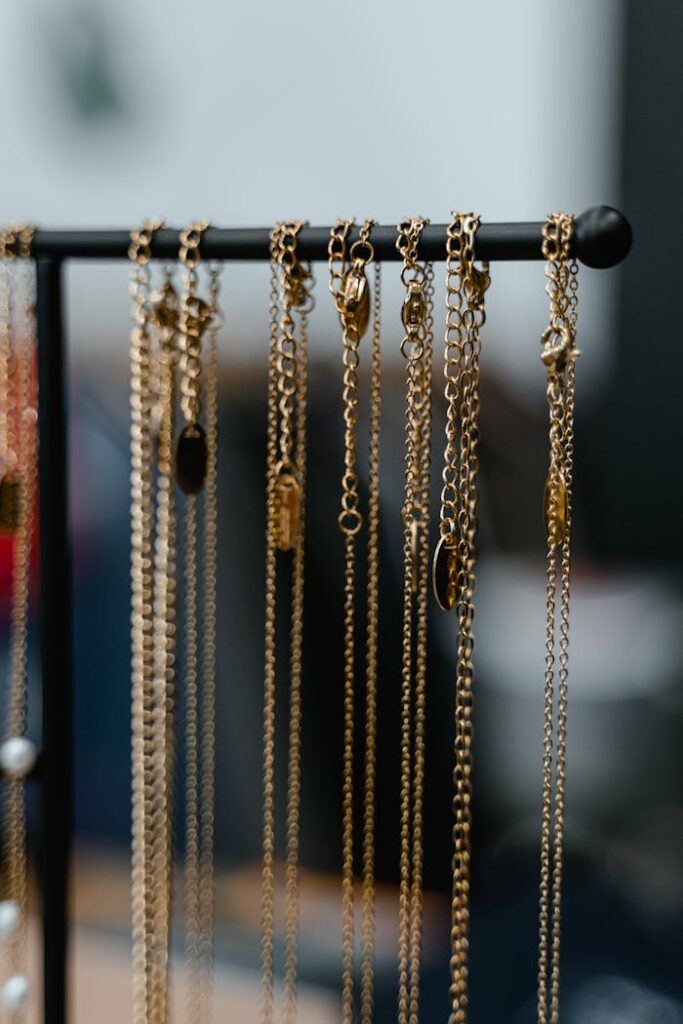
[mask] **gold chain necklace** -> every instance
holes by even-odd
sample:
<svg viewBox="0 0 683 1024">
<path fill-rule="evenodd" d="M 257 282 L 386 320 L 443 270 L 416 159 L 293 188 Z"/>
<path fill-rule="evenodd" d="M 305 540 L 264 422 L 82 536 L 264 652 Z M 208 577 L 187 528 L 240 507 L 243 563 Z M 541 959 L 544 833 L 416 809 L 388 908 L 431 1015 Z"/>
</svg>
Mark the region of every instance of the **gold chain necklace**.
<svg viewBox="0 0 683 1024">
<path fill-rule="evenodd" d="M 355 655 L 356 613 L 355 608 L 356 542 L 363 520 L 359 507 L 360 500 L 356 450 L 359 394 L 359 345 L 368 327 L 371 305 L 366 266 L 375 257 L 370 237 L 373 221 L 365 222 L 347 257 L 348 237 L 353 221 L 337 221 L 332 230 L 328 246 L 329 287 L 341 320 L 343 346 L 344 464 L 341 505 L 338 523 L 345 540 L 344 602 L 344 654 L 342 832 L 342 1016 L 344 1024 L 351 1024 L 354 1016 L 354 902 L 353 795 Z M 370 1017 L 372 1006 L 374 935 L 374 792 L 370 804 L 366 801 L 364 820 L 363 960 L 362 1013 L 364 1022 Z M 370 692 L 365 701 L 370 703 L 370 747 L 366 749 L 366 791 L 374 779 L 376 723 L 376 627 L 375 623 L 374 651 L 370 640 Z M 376 555 L 377 535 L 369 542 L 374 546 L 369 583 L 372 588 L 372 617 L 376 617 Z M 375 431 L 379 424 L 379 384 L 375 375 L 375 392 L 371 410 Z M 374 513 L 378 510 L 378 493 L 373 497 Z"/>
<path fill-rule="evenodd" d="M 26 973 L 27 875 L 26 824 L 24 781 L 36 762 L 36 745 L 26 736 L 27 688 L 27 644 L 32 534 L 37 467 L 36 409 L 37 397 L 32 374 L 35 352 L 34 279 L 28 265 L 34 229 L 28 225 L 0 232 L 0 458 L 2 462 L 0 485 L 0 530 L 12 536 L 12 577 L 9 676 L 4 737 L 0 750 L 0 766 L 5 776 L 3 828 L 4 891 L 0 906 L 0 935 L 7 943 L 7 975 L 0 988 L 0 1002 L 16 1021 L 23 1019 L 29 993 L 29 981 Z M 18 322 L 14 300 L 16 257 L 21 261 L 20 291 L 23 299 L 22 320 Z"/>
<path fill-rule="evenodd" d="M 419 982 L 422 934 L 422 895 L 424 748 L 428 582 L 429 574 L 429 506 L 431 415 L 433 268 L 418 260 L 417 251 L 425 222 L 421 217 L 401 222 L 398 227 L 397 248 L 403 259 L 401 278 L 406 290 L 401 317 L 406 332 L 400 350 L 407 361 L 405 491 L 402 515 L 404 534 L 404 567 L 401 706 L 400 867 L 399 910 L 399 977 L 398 1024 L 417 1021 L 419 1014 Z"/>
<path fill-rule="evenodd" d="M 132 262 L 133 326 L 131 334 L 131 547 L 132 745 L 133 822 L 132 857 L 133 1015 L 134 1024 L 164 1024 L 168 1019 L 168 956 L 171 904 L 174 724 L 175 600 L 175 518 L 172 443 L 174 417 L 177 302 L 169 273 L 163 287 L 152 296 L 149 266 L 152 239 L 161 222 L 155 221 L 131 232 L 129 256 Z"/>
<path fill-rule="evenodd" d="M 381 264 L 376 262 L 374 266 L 373 328 L 370 384 L 370 424 L 369 435 L 367 593 L 365 725 L 365 739 L 363 839 L 361 1002 L 360 1010 L 361 1024 L 372 1024 L 373 1014 L 375 939 L 375 850 L 374 846 L 377 721 L 377 675 L 378 653 L 380 481 L 379 468 L 381 413 Z"/>
<path fill-rule="evenodd" d="M 185 910 L 187 985 L 186 1019 L 191 1024 L 203 1024 L 212 1018 L 213 918 L 214 893 L 213 886 L 215 664 L 216 548 L 217 320 L 217 270 L 211 271 L 208 303 L 199 296 L 198 285 L 201 240 L 209 222 L 200 220 L 181 232 L 180 260 L 185 267 L 179 317 L 181 409 L 185 423 L 178 440 L 176 464 L 178 482 L 185 493 L 184 538 L 184 571 L 185 593 L 184 624 L 185 760 Z M 198 648 L 199 626 L 198 569 L 200 553 L 203 570 L 202 587 L 203 656 L 200 663 Z M 197 496 L 205 490 L 203 537 L 198 545 Z M 208 373 L 203 367 L 202 338 L 208 334 Z M 205 428 L 199 423 L 203 405 L 205 409 Z"/>
<path fill-rule="evenodd" d="M 480 330 L 485 321 L 484 296 L 490 280 L 486 263 L 481 270 L 474 266 L 474 249 L 479 218 L 470 213 L 454 213 L 447 238 L 445 364 L 447 415 L 439 539 L 433 560 L 432 579 L 436 601 L 443 610 L 457 609 L 458 624 L 456 669 L 453 858 L 452 869 L 450 1021 L 455 1024 L 467 1021 L 468 979 L 472 765 L 473 650 L 474 593 L 476 588 L 479 410 L 479 376 Z"/>
<path fill-rule="evenodd" d="M 555 213 L 547 219 L 543 231 L 543 254 L 546 260 L 547 293 L 550 299 L 550 323 L 543 334 L 541 358 L 547 372 L 547 394 L 549 409 L 549 469 L 545 493 L 545 510 L 547 542 L 546 670 L 545 677 L 540 895 L 539 908 L 538 1024 L 557 1024 L 559 1017 L 561 900 L 563 861 L 566 742 L 569 654 L 569 624 L 575 369 L 575 361 L 579 354 L 576 343 L 578 263 L 570 259 L 569 249 L 573 231 L 573 216 Z M 558 566 L 558 547 L 560 575 L 560 626 L 557 698 L 555 693 L 556 601 Z M 553 775 L 553 738 L 555 730 L 555 712 L 557 724 L 555 763 Z"/>
<path fill-rule="evenodd" d="M 261 907 L 261 1022 L 271 1024 L 274 1012 L 275 766 L 275 725 L 277 552 L 293 551 L 290 610 L 289 739 L 286 828 L 284 1015 L 285 1024 L 295 1024 L 297 999 L 299 900 L 299 828 L 301 781 L 302 653 L 303 630 L 307 388 L 307 323 L 310 306 L 309 283 L 310 269 L 296 258 L 297 240 L 303 221 L 276 224 L 270 236 L 271 283 L 268 380 L 266 588 L 263 748 L 263 853 Z M 293 312 L 299 310 L 298 339 Z"/>
</svg>

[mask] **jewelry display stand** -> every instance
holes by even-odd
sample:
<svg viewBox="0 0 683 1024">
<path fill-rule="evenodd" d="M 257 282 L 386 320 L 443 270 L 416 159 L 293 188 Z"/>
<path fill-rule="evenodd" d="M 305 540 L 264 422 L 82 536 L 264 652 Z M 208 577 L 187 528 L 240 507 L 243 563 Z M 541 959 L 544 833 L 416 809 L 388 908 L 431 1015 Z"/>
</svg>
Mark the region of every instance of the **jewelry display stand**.
<svg viewBox="0 0 683 1024">
<path fill-rule="evenodd" d="M 31 244 L 37 271 L 36 317 L 38 342 L 40 537 L 40 601 L 42 745 L 34 775 L 41 788 L 41 906 L 43 945 L 43 1024 L 67 1024 L 67 984 L 69 873 L 73 817 L 73 717 L 74 699 L 72 666 L 73 618 L 68 465 L 68 402 L 66 373 L 68 364 L 62 298 L 62 270 L 65 260 L 127 259 L 130 239 L 129 231 L 37 231 Z M 631 228 L 624 215 L 609 207 L 592 208 L 576 218 L 571 254 L 588 267 L 599 269 L 616 266 L 626 257 L 631 245 Z M 543 222 L 523 223 L 481 223 L 476 240 L 476 259 L 490 261 L 542 260 Z M 208 229 L 201 239 L 202 257 L 220 261 L 269 261 L 269 229 Z M 309 261 L 327 260 L 330 227 L 302 227 L 298 243 L 299 258 Z M 419 258 L 442 262 L 446 251 L 446 225 L 425 225 L 419 245 Z M 372 238 L 377 261 L 398 261 L 395 226 L 376 226 Z M 178 258 L 179 230 L 161 229 L 154 235 L 152 258 Z M 358 238 L 358 227 L 349 234 L 349 242 Z"/>
</svg>

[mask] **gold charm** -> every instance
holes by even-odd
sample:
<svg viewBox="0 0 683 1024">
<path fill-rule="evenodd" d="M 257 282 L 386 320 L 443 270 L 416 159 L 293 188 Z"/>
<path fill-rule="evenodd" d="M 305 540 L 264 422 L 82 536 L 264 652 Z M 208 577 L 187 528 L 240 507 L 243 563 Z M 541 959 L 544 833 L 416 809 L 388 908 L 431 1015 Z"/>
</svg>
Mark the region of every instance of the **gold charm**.
<svg viewBox="0 0 683 1024">
<path fill-rule="evenodd" d="M 338 299 L 339 309 L 345 329 L 360 339 L 364 336 L 368 328 L 370 309 L 370 289 L 363 263 L 357 262 L 344 274 Z"/>
<path fill-rule="evenodd" d="M 178 305 L 177 294 L 171 282 L 167 280 L 152 296 L 152 321 L 159 329 L 171 331 L 176 329 L 178 318 Z"/>
<path fill-rule="evenodd" d="M 402 306 L 401 319 L 408 335 L 412 337 L 419 330 L 425 319 L 427 304 L 423 284 L 415 280 L 408 283 L 408 290 Z"/>
<path fill-rule="evenodd" d="M 554 497 L 552 492 L 551 477 L 547 478 L 544 498 L 547 535 L 556 545 L 561 543 L 566 539 L 567 517 L 567 497 L 565 481 L 563 476 L 559 474 L 556 483 Z M 552 515 L 554 505 L 554 517 Z"/>
<path fill-rule="evenodd" d="M 458 570 L 457 543 L 453 537 L 447 536 L 441 536 L 434 553 L 432 567 L 432 585 L 435 598 L 440 608 L 445 611 L 451 610 L 456 606 L 458 598 Z"/>
<path fill-rule="evenodd" d="M 17 532 L 21 525 L 21 512 L 23 485 L 21 478 L 13 472 L 7 472 L 0 482 L 0 533 L 13 534 Z"/>
<path fill-rule="evenodd" d="M 275 486 L 275 519 L 274 526 L 276 547 L 281 551 L 289 551 L 295 547 L 298 535 L 301 497 L 299 485 L 295 477 L 290 473 L 283 473 L 277 480 Z"/>
</svg>

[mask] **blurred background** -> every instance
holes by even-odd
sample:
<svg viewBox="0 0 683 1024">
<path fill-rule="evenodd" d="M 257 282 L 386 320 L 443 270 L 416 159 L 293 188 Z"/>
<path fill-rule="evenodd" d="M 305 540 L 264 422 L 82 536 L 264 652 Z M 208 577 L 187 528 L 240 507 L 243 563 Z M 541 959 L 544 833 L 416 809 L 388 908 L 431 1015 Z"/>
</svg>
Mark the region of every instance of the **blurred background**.
<svg viewBox="0 0 683 1024">
<path fill-rule="evenodd" d="M 623 209 L 634 227 L 635 246 L 623 268 L 580 272 L 574 567 L 563 981 L 563 1024 L 683 1024 L 680 960 L 683 899 L 683 633 L 680 384 L 683 374 L 678 303 L 682 222 L 680 194 L 683 7 L 678 0 L 573 0 L 397 3 L 233 2 L 28 0 L 0 8 L 4 61 L 0 106 L 4 143 L 0 222 L 28 219 L 44 227 L 128 227 L 157 214 L 176 226 L 205 215 L 218 225 L 264 225 L 295 216 L 323 225 L 348 215 L 388 223 L 419 213 L 443 224 L 453 208 L 476 210 L 486 220 L 539 220 L 557 208 L 576 212 L 603 202 Z M 547 307 L 542 263 L 493 266 L 483 347 L 481 553 L 478 599 L 471 1017 L 482 1024 L 526 1024 L 534 1018 L 545 599 L 542 497 L 547 452 L 544 374 L 537 355 Z M 125 265 L 77 263 L 67 269 L 76 622 L 77 837 L 74 888 L 76 931 L 73 984 L 77 1024 L 128 1020 L 129 674 L 128 617 L 128 297 Z M 217 1005 L 236 1022 L 255 1020 L 258 1000 L 258 956 L 267 266 L 227 266 L 222 276 L 218 705 L 217 736 Z M 302 840 L 301 1021 L 339 1020 L 340 912 L 342 547 L 336 524 L 342 457 L 340 339 L 322 265 L 312 321 Z M 379 808 L 376 863 L 380 881 L 376 1021 L 394 1020 L 396 991 L 400 633 L 400 524 L 403 390 L 398 266 L 384 271 Z M 447 1019 L 454 621 L 433 609 L 430 626 L 423 1004 L 424 1024 Z M 439 363 L 442 290 L 437 291 L 434 466 L 441 466 L 443 418 Z M 30 716 L 39 730 L 36 665 Z"/>
</svg>

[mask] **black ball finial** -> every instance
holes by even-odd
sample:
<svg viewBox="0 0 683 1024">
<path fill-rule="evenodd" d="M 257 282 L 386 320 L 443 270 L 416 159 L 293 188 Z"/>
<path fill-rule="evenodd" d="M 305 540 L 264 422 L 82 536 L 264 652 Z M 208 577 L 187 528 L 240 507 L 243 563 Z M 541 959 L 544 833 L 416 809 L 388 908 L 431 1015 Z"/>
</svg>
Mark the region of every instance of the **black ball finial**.
<svg viewBox="0 0 683 1024">
<path fill-rule="evenodd" d="M 575 220 L 575 254 L 584 265 L 597 269 L 613 267 L 622 262 L 630 250 L 632 242 L 632 232 L 630 224 L 624 215 L 614 208 L 607 206 L 602 206 L 588 209 Z"/>
</svg>

